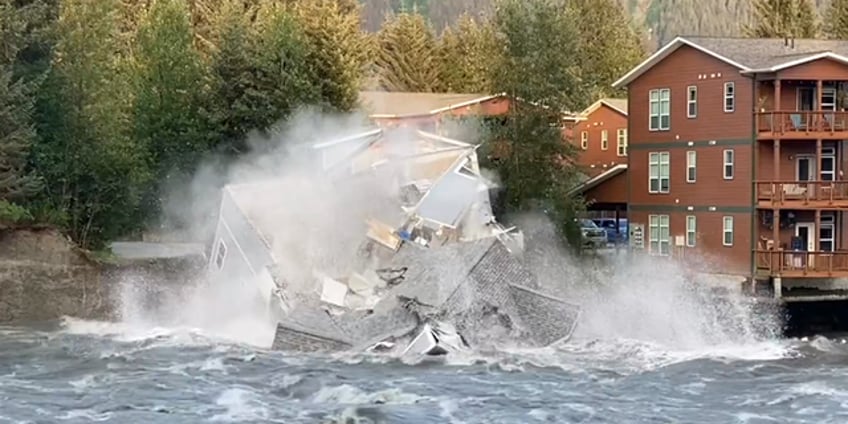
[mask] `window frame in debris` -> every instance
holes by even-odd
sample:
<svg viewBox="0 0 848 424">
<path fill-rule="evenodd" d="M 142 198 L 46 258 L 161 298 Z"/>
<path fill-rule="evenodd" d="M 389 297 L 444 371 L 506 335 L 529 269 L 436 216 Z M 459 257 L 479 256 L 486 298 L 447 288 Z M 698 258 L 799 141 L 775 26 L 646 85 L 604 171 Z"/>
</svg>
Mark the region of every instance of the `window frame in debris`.
<svg viewBox="0 0 848 424">
<path fill-rule="evenodd" d="M 228 247 L 223 239 L 219 239 L 215 253 L 215 258 L 214 262 L 216 267 L 219 271 L 222 270 L 226 262 L 226 258 L 228 251 Z"/>
</svg>

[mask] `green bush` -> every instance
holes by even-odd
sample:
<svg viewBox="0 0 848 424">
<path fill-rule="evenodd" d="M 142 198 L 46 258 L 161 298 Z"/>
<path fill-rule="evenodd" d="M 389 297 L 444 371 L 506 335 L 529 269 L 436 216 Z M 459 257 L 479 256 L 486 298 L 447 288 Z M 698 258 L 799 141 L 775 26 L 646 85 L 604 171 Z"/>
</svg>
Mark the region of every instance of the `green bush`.
<svg viewBox="0 0 848 424">
<path fill-rule="evenodd" d="M 21 224 L 30 223 L 33 221 L 33 217 L 29 210 L 19 205 L 4 200 L 0 200 L 0 223 L 15 224 Z"/>
</svg>

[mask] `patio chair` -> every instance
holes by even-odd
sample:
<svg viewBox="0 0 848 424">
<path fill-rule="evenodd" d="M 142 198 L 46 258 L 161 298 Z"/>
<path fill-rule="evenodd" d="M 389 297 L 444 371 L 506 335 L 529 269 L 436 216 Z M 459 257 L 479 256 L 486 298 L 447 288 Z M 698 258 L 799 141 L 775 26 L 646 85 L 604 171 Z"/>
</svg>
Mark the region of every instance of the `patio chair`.
<svg viewBox="0 0 848 424">
<path fill-rule="evenodd" d="M 800 114 L 790 114 L 790 118 L 794 130 L 805 130 L 807 129 L 806 124 L 806 122 L 802 121 L 802 115 Z"/>
<path fill-rule="evenodd" d="M 839 120 L 834 119 L 836 118 L 834 112 L 829 114 L 825 114 L 824 117 L 830 131 L 835 131 L 839 130 L 840 131 L 845 129 L 844 122 L 844 118 L 840 118 Z"/>
</svg>

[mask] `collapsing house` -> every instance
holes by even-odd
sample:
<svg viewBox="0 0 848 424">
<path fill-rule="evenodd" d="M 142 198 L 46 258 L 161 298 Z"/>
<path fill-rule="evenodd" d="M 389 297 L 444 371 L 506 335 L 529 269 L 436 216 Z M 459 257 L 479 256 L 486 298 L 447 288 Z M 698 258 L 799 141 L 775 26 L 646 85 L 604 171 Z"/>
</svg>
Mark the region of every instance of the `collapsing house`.
<svg viewBox="0 0 848 424">
<path fill-rule="evenodd" d="M 576 305 L 543 293 L 543 287 L 522 261 L 523 239 L 521 233 L 501 226 L 493 216 L 489 192 L 492 184 L 481 176 L 474 145 L 419 131 L 403 133 L 376 129 L 347 138 L 300 147 L 332 185 L 351 184 L 359 178 L 376 178 L 394 184 L 396 201 L 386 216 L 365 218 L 362 235 L 357 237 L 354 260 L 344 269 L 304 271 L 295 265 L 307 260 L 285 257 L 300 249 L 280 250 L 279 228 L 287 203 L 271 204 L 267 200 L 284 196 L 277 181 L 225 186 L 209 270 L 210 275 L 230 285 L 234 280 L 255 286 L 277 327 L 273 349 L 300 351 L 385 350 L 403 355 L 436 355 L 469 348 L 492 349 L 503 344 L 545 347 L 569 339 L 581 311 Z"/>
</svg>

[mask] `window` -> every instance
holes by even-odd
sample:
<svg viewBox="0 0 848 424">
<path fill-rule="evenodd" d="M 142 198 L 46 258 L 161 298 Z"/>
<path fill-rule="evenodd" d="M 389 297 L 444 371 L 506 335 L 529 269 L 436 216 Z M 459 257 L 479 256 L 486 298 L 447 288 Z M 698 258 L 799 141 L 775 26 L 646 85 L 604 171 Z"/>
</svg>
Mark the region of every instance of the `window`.
<svg viewBox="0 0 848 424">
<path fill-rule="evenodd" d="M 670 173 L 669 152 L 651 152 L 649 155 L 649 193 L 669 193 L 670 179 L 669 177 Z"/>
<path fill-rule="evenodd" d="M 822 149 L 821 163 L 820 180 L 825 181 L 834 181 L 835 177 L 835 163 L 836 155 L 835 148 L 831 147 Z"/>
<path fill-rule="evenodd" d="M 725 216 L 723 219 L 723 246 L 733 246 L 734 229 L 733 228 L 734 223 L 733 222 L 733 217 L 729 216 Z"/>
<path fill-rule="evenodd" d="M 696 167 L 697 151 L 687 151 L 687 155 L 686 164 L 687 168 L 686 175 L 686 183 L 692 183 L 696 182 Z"/>
<path fill-rule="evenodd" d="M 724 112 L 734 112 L 735 108 L 735 84 L 732 82 L 728 82 L 724 84 Z"/>
<path fill-rule="evenodd" d="M 688 93 L 687 102 L 687 118 L 695 118 L 697 115 L 697 86 L 689 86 L 687 89 Z"/>
<path fill-rule="evenodd" d="M 669 255 L 669 249 L 670 245 L 669 240 L 670 235 L 669 226 L 669 215 L 649 215 L 649 237 L 650 241 L 649 248 L 649 252 L 653 255 L 665 256 Z"/>
<path fill-rule="evenodd" d="M 627 128 L 619 128 L 617 131 L 617 155 L 621 157 L 627 156 L 627 149 L 628 145 L 627 134 Z"/>
<path fill-rule="evenodd" d="M 734 175 L 734 150 L 729 149 L 723 151 L 723 176 L 725 180 L 729 180 L 733 179 Z"/>
<path fill-rule="evenodd" d="M 218 269 L 219 270 L 223 269 L 225 259 L 227 251 L 227 247 L 223 240 L 219 240 L 218 247 L 216 253 L 215 259 L 215 263 Z"/>
<path fill-rule="evenodd" d="M 601 135 L 601 149 L 605 151 L 606 150 L 608 150 L 608 131 L 606 130 L 602 130 Z"/>
<path fill-rule="evenodd" d="M 696 216 L 692 215 L 686 216 L 686 246 L 691 247 L 695 247 L 696 243 Z"/>
<path fill-rule="evenodd" d="M 649 92 L 649 110 L 650 114 L 649 129 L 652 131 L 665 130 L 669 130 L 670 126 L 670 89 L 656 89 Z"/>
<path fill-rule="evenodd" d="M 833 252 L 835 245 L 834 240 L 835 216 L 831 213 L 822 214 L 821 218 L 819 234 L 819 250 Z"/>
<path fill-rule="evenodd" d="M 584 150 L 588 149 L 588 131 L 582 131 L 581 134 L 581 148 Z"/>
</svg>

